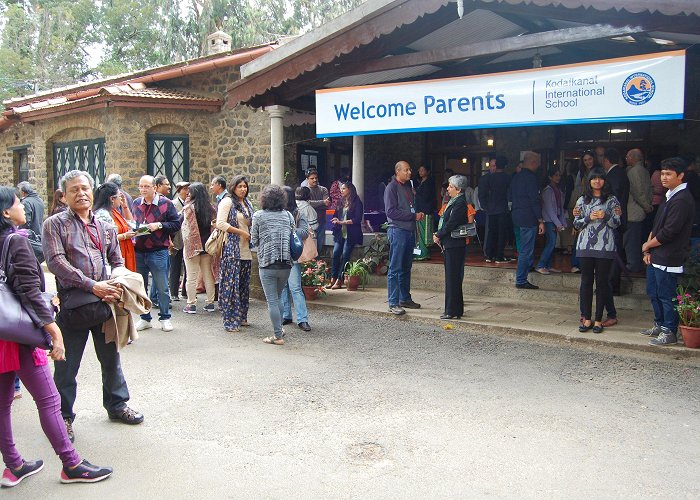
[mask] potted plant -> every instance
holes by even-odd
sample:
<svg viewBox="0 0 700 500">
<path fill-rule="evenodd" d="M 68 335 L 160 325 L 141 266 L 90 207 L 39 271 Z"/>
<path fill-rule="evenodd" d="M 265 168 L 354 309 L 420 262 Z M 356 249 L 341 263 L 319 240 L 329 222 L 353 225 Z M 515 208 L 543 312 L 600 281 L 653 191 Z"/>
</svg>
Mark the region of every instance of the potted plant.
<svg viewBox="0 0 700 500">
<path fill-rule="evenodd" d="M 326 278 L 327 268 L 325 261 L 318 259 L 320 260 L 313 260 L 308 262 L 300 263 L 301 269 L 301 275 L 302 289 L 307 300 L 313 300 L 322 295 L 325 295 L 324 287 L 327 282 Z"/>
<path fill-rule="evenodd" d="M 365 246 L 364 255 L 362 260 L 367 266 L 370 272 L 382 275 L 386 274 L 388 270 L 389 250 L 389 244 L 387 235 L 384 233 L 376 233 L 374 238 L 366 248 Z"/>
<path fill-rule="evenodd" d="M 369 278 L 369 270 L 366 264 L 362 260 L 357 260 L 359 261 L 347 262 L 344 269 L 345 274 L 347 277 L 347 291 L 356 291 L 360 285 L 364 288 L 368 282 Z"/>
<path fill-rule="evenodd" d="M 675 300 L 676 303 L 675 308 L 679 316 L 679 329 L 685 346 L 691 348 L 700 348 L 700 291 L 696 290 L 692 290 L 681 285 L 677 287 L 677 296 Z"/>
</svg>

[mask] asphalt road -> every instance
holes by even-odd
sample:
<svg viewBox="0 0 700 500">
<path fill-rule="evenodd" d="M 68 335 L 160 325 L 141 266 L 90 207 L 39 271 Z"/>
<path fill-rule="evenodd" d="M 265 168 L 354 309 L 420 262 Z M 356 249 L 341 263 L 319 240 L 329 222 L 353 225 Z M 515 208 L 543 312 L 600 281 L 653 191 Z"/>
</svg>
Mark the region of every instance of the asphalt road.
<svg viewBox="0 0 700 500">
<path fill-rule="evenodd" d="M 76 427 L 76 449 L 91 462 L 114 466 L 114 477 L 96 485 L 60 485 L 58 479 L 60 464 L 41 431 L 35 409 L 28 394 L 13 407 L 15 439 L 26 459 L 45 458 L 46 470 L 4 493 L 6 498 L 385 498 L 700 498 L 700 369 L 695 362 L 517 338 L 441 329 L 441 323 L 418 324 L 399 318 L 364 316 L 324 309 L 311 310 L 312 333 L 289 328 L 285 347 L 269 346 L 260 341 L 270 330 L 264 303 L 253 301 L 250 327 L 235 335 L 222 330 L 219 313 L 190 316 L 175 312 L 175 332 L 147 331 L 121 354 L 134 408 L 146 414 L 143 425 L 132 427 L 110 422 L 101 406 L 100 368 L 89 345 L 79 378 Z"/>
</svg>

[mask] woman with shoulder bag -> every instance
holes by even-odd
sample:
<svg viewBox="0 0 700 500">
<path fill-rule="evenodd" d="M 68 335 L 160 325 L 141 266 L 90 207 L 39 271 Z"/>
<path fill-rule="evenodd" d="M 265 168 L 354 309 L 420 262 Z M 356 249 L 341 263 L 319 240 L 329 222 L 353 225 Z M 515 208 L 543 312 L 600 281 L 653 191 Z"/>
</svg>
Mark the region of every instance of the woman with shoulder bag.
<svg viewBox="0 0 700 500">
<path fill-rule="evenodd" d="M 217 229 L 227 234 L 222 253 L 220 273 L 219 306 L 222 312 L 224 329 L 228 332 L 239 332 L 241 326 L 249 326 L 247 319 L 249 304 L 249 296 L 252 255 L 250 247 L 250 229 L 252 222 L 253 208 L 248 198 L 249 187 L 247 177 L 238 174 L 229 185 L 230 196 L 224 198 L 218 205 L 216 224 Z"/>
<path fill-rule="evenodd" d="M 180 217 L 184 249 L 184 257 L 187 276 L 186 286 L 187 292 L 187 304 L 182 311 L 189 314 L 197 314 L 197 283 L 201 274 L 205 286 L 206 296 L 204 311 L 209 312 L 215 311 L 215 281 L 212 269 L 212 256 L 205 252 L 205 244 L 212 232 L 212 221 L 215 217 L 216 213 L 210 202 L 206 189 L 202 183 L 194 182 L 189 187 L 189 193 Z"/>
<path fill-rule="evenodd" d="M 293 263 L 290 248 L 290 240 L 292 233 L 295 229 L 295 223 L 291 214 L 285 209 L 287 205 L 287 196 L 282 186 L 271 184 L 264 187 L 260 196 L 261 210 L 256 211 L 253 216 L 251 231 L 251 243 L 257 247 L 258 263 L 260 279 L 266 299 L 274 334 L 263 339 L 265 343 L 276 345 L 284 345 L 283 337 L 285 333 L 282 327 L 282 309 L 280 296 L 288 280 Z"/>
<path fill-rule="evenodd" d="M 448 179 L 447 192 L 450 198 L 438 223 L 438 229 L 433 235 L 433 241 L 442 248 L 444 255 L 445 283 L 445 307 L 440 319 L 460 319 L 464 313 L 464 305 L 462 289 L 462 284 L 464 276 L 464 264 L 466 249 L 466 238 L 461 237 L 455 238 L 450 234 L 460 226 L 474 221 L 468 220 L 467 213 L 468 209 L 464 191 L 468 185 L 467 177 L 460 175 L 453 175 Z"/>
<path fill-rule="evenodd" d="M 296 313 L 298 327 L 304 331 L 312 331 L 308 321 L 308 312 L 302 287 L 301 274 L 301 265 L 298 261 L 294 261 L 292 266 L 287 283 L 282 292 L 281 299 L 283 314 L 283 325 L 293 323 L 291 301 L 292 299 Z M 294 218 L 296 225 L 297 236 L 303 241 L 311 237 L 310 227 L 304 214 L 298 209 L 295 197 L 295 192 L 291 187 L 285 186 L 284 189 L 287 196 L 287 205 L 286 209 Z"/>
<path fill-rule="evenodd" d="M 43 430 L 63 464 L 60 481 L 64 483 L 77 482 L 97 482 L 112 475 L 112 468 L 94 466 L 79 456 L 70 442 L 60 410 L 60 397 L 54 383 L 45 350 L 8 341 L 0 340 L 0 450 L 6 467 L 0 480 L 0 486 L 11 487 L 43 469 L 43 460 L 25 461 L 15 447 L 11 424 L 11 406 L 13 401 L 15 376 L 18 376 L 36 403 Z M 25 210 L 11 187 L 0 187 L 0 249 L 4 245 L 6 238 L 11 238 L 8 245 L 9 255 L 7 282 L 14 293 L 21 297 L 21 302 L 36 325 L 43 328 L 52 337 L 53 347 L 49 355 L 55 361 L 66 360 L 62 334 L 41 294 L 45 287 L 43 273 L 24 233 L 16 227 L 26 223 Z"/>
</svg>

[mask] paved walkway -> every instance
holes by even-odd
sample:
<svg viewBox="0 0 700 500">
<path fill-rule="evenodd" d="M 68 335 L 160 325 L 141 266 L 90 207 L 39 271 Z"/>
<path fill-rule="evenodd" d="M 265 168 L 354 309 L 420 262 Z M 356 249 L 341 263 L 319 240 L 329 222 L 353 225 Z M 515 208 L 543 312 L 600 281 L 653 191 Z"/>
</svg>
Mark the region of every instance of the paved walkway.
<svg viewBox="0 0 700 500">
<path fill-rule="evenodd" d="M 465 295 L 465 316 L 460 320 L 443 321 L 438 318 L 443 310 L 444 296 L 433 291 L 412 290 L 413 299 L 423 306 L 417 310 L 407 310 L 407 314 L 396 319 L 403 320 L 414 320 L 438 324 L 445 329 L 468 329 L 473 331 L 475 326 L 485 333 L 507 333 L 561 339 L 577 343 L 586 343 L 666 354 L 678 357 L 695 357 L 700 360 L 700 349 L 687 349 L 680 343 L 674 346 L 657 347 L 648 344 L 649 338 L 639 334 L 640 329 L 648 328 L 654 321 L 650 312 L 619 310 L 619 323 L 613 327 L 606 328 L 602 334 L 582 333 L 578 332 L 579 318 L 578 303 L 564 306 L 489 297 L 473 297 Z M 330 307 L 388 315 L 386 288 L 371 287 L 353 293 L 346 290 L 328 290 L 326 295 L 314 301 L 307 301 L 311 307 Z"/>
</svg>

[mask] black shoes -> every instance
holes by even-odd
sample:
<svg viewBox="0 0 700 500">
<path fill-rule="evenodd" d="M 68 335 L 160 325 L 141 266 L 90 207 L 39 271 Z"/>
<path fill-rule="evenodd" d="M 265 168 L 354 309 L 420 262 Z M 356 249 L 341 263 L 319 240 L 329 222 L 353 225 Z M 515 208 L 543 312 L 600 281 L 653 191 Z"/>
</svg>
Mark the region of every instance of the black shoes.
<svg viewBox="0 0 700 500">
<path fill-rule="evenodd" d="M 0 480 L 0 485 L 4 487 L 13 487 L 18 484 L 24 479 L 42 470 L 44 465 L 42 460 L 28 462 L 24 460 L 21 467 L 17 470 L 9 468 L 5 469 Z"/>
<path fill-rule="evenodd" d="M 461 316 L 450 315 L 446 314 L 442 314 L 441 316 L 440 314 L 440 319 L 444 320 L 457 319 L 461 319 Z"/>
<path fill-rule="evenodd" d="M 415 302 L 411 299 L 410 301 L 404 302 L 400 302 L 399 305 L 400 307 L 408 309 L 420 309 L 421 305 Z"/>
<path fill-rule="evenodd" d="M 282 322 L 282 326 L 283 325 L 291 324 L 293 321 L 292 319 L 284 318 Z"/>
<path fill-rule="evenodd" d="M 61 483 L 94 483 L 108 478 L 113 472 L 112 468 L 96 466 L 91 464 L 86 460 L 82 460 L 82 462 L 72 469 L 63 466 L 60 476 Z"/>
<path fill-rule="evenodd" d="M 143 415 L 135 411 L 127 406 L 126 405 L 123 409 L 117 412 L 111 413 L 108 414 L 110 420 L 116 421 L 120 421 L 127 424 L 132 425 L 136 425 L 142 423 L 144 419 Z"/>
<path fill-rule="evenodd" d="M 306 332 L 311 331 L 311 328 L 308 322 L 302 322 L 298 324 L 298 325 L 300 329 Z"/>
<path fill-rule="evenodd" d="M 593 324 L 592 323 L 588 325 L 582 324 L 580 324 L 578 328 L 579 332 L 583 333 L 587 332 L 593 328 Z"/>
<path fill-rule="evenodd" d="M 594 334 L 599 334 L 603 332 L 604 328 L 602 325 L 596 325 L 598 326 L 593 326 L 592 330 Z"/>
<path fill-rule="evenodd" d="M 519 289 L 525 289 L 534 290 L 539 289 L 539 287 L 529 282 L 524 282 L 526 283 L 516 284 L 515 287 Z"/>
</svg>

